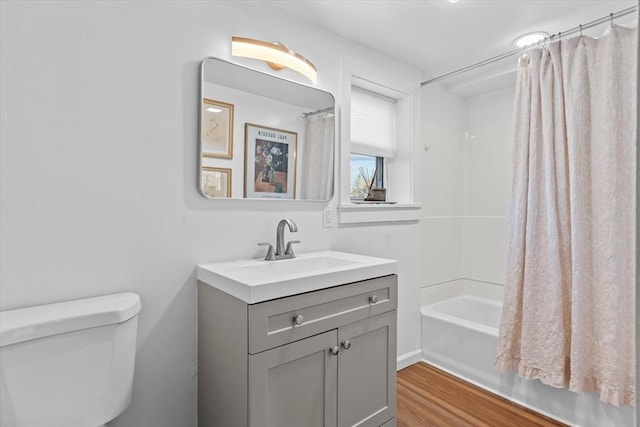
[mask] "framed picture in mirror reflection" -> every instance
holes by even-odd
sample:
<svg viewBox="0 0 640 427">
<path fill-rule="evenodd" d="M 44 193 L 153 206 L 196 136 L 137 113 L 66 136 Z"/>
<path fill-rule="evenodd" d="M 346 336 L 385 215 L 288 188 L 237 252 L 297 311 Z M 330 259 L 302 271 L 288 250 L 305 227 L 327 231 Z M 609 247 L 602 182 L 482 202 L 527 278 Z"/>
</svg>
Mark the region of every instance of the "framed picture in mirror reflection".
<svg viewBox="0 0 640 427">
<path fill-rule="evenodd" d="M 297 149 L 297 133 L 254 124 L 245 123 L 245 198 L 262 198 L 291 199 L 295 198 L 296 159 Z"/>
<path fill-rule="evenodd" d="M 203 156 L 208 157 L 231 159 L 233 155 L 233 131 L 234 105 L 227 103 L 206 98 L 203 97 L 201 111 L 201 150 Z"/>
<path fill-rule="evenodd" d="M 229 198 L 232 194 L 232 170 L 224 168 L 202 167 L 202 175 L 201 179 L 202 185 L 202 190 L 205 195 L 212 198 Z"/>
</svg>

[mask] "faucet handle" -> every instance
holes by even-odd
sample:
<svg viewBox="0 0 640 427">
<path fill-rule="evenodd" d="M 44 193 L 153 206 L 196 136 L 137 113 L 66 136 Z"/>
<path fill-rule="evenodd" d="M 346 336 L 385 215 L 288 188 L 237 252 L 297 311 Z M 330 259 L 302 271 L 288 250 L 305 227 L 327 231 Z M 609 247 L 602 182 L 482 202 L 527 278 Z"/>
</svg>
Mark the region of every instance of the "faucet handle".
<svg viewBox="0 0 640 427">
<path fill-rule="evenodd" d="M 295 256 L 294 254 L 292 245 L 294 244 L 301 243 L 301 241 L 299 240 L 291 240 L 293 241 L 289 241 L 286 246 L 285 255 L 291 255 L 291 258 L 294 258 Z"/>
<path fill-rule="evenodd" d="M 258 243 L 258 246 L 268 246 L 268 249 L 265 258 L 265 260 L 270 261 L 274 261 L 275 259 L 275 254 L 273 246 L 269 243 L 265 242 L 262 242 Z"/>
</svg>

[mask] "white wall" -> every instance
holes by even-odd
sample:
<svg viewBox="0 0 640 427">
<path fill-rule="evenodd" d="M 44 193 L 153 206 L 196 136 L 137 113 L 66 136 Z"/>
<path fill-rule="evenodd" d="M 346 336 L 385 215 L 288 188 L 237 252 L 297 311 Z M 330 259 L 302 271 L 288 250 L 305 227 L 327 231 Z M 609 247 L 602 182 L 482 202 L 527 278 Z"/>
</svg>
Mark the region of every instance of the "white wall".
<svg viewBox="0 0 640 427">
<path fill-rule="evenodd" d="M 263 255 L 256 242 L 273 240 L 277 221 L 288 216 L 298 223 L 299 252 L 331 248 L 400 259 L 398 353 L 420 350 L 416 303 L 420 280 L 420 224 L 365 226 L 342 229 L 321 229 L 322 202 L 212 201 L 201 198 L 196 189 L 196 165 L 199 62 L 206 56 L 229 58 L 230 36 L 235 35 L 280 41 L 311 58 L 319 69 L 318 88 L 337 94 L 340 56 L 345 53 L 419 79 L 419 73 L 386 57 L 256 2 L 1 2 L 1 136 L 0 309 L 6 309 L 129 290 L 140 294 L 144 303 L 139 322 L 138 350 L 132 404 L 112 426 L 160 427 L 196 426 L 196 308 L 195 267 L 197 263 Z M 285 70 L 282 76 L 304 82 L 302 78 Z M 247 60 L 246 64 L 270 72 L 266 66 Z"/>
</svg>

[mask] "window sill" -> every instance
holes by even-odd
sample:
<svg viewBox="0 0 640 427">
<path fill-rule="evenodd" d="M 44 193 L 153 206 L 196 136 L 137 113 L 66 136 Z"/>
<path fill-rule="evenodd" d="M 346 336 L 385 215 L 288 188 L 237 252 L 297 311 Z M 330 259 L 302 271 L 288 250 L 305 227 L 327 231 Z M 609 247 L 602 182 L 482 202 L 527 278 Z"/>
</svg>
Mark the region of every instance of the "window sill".
<svg viewBox="0 0 640 427">
<path fill-rule="evenodd" d="M 398 222 L 419 221 L 421 210 L 421 204 L 363 204 L 347 203 L 339 206 L 338 209 L 339 224 L 344 225 L 389 222 Z"/>
</svg>

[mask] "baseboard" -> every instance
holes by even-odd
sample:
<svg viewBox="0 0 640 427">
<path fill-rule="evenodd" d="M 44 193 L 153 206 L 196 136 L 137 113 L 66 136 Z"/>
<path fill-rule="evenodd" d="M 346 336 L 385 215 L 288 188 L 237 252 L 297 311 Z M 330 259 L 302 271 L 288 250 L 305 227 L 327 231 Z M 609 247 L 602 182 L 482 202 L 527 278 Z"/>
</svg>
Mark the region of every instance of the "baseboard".
<svg viewBox="0 0 640 427">
<path fill-rule="evenodd" d="M 422 349 L 417 350 L 400 355 L 397 359 L 397 370 L 400 370 L 409 366 L 422 360 Z"/>
</svg>

